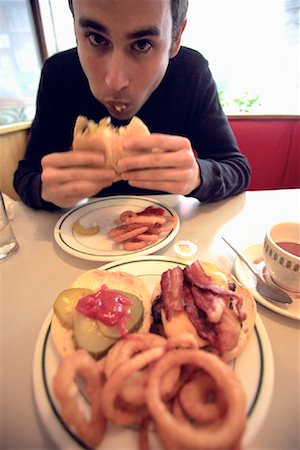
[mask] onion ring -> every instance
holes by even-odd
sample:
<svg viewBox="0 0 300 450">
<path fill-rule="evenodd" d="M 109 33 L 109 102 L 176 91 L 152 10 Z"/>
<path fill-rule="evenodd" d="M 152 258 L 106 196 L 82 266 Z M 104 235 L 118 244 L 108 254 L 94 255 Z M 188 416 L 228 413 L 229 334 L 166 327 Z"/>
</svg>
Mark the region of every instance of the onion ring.
<svg viewBox="0 0 300 450">
<path fill-rule="evenodd" d="M 161 357 L 165 352 L 164 347 L 155 347 L 150 349 L 136 355 L 126 362 L 118 366 L 118 370 L 115 370 L 107 380 L 102 390 L 101 397 L 101 401 L 103 413 L 107 419 L 111 420 L 118 425 L 127 425 L 140 424 L 143 419 L 148 416 L 148 409 L 146 404 L 144 408 L 140 408 L 136 411 L 125 410 L 118 402 L 118 394 L 125 380 L 137 370 L 139 370 L 147 366 Z"/>
<path fill-rule="evenodd" d="M 193 334 L 186 332 L 188 333 L 183 333 L 177 336 L 175 336 L 169 337 L 166 343 L 166 346 L 168 350 L 179 348 L 192 349 L 197 349 L 198 347 L 198 343 L 196 339 Z"/>
<path fill-rule="evenodd" d="M 106 430 L 106 420 L 102 414 L 101 399 L 102 383 L 98 365 L 93 358 L 84 350 L 82 349 L 74 352 L 62 360 L 53 381 L 53 389 L 60 406 L 60 412 L 64 422 L 75 429 L 78 435 L 83 442 L 90 447 L 96 447 L 101 442 Z M 91 407 L 91 413 L 89 421 L 86 416 L 80 409 L 76 398 L 80 395 L 78 387 L 74 381 L 76 374 L 80 375 L 86 381 L 86 394 L 89 400 Z"/>
<path fill-rule="evenodd" d="M 150 447 L 148 434 L 148 430 L 150 422 L 150 417 L 146 417 L 141 423 L 139 429 L 139 434 L 138 441 L 139 445 L 138 446 L 139 450 L 150 450 Z"/>
<path fill-rule="evenodd" d="M 197 371 L 194 374 L 190 380 L 184 384 L 179 393 L 179 402 L 185 414 L 194 421 L 205 423 L 218 420 L 224 413 L 224 404 L 216 391 L 216 387 L 211 377 L 207 375 L 207 373 Z"/>
<path fill-rule="evenodd" d="M 121 339 L 115 343 L 113 347 L 109 351 L 106 356 L 104 360 L 104 374 L 108 379 L 112 374 L 122 363 L 127 361 L 133 357 L 136 354 L 142 351 L 147 350 L 153 347 L 163 347 L 167 342 L 165 338 L 161 336 L 151 333 L 133 333 L 126 339 Z"/>
<path fill-rule="evenodd" d="M 165 347 L 167 341 L 164 337 L 150 333 L 137 333 L 132 335 L 127 339 L 120 340 L 113 346 L 107 354 L 104 365 L 104 374 L 108 379 L 120 365 L 125 363 L 138 353 L 148 350 L 154 347 Z M 149 375 L 150 366 L 141 370 L 137 370 L 130 375 L 124 382 L 122 387 L 120 388 L 119 395 L 125 403 L 139 407 L 145 405 L 146 401 L 145 396 L 145 392 Z M 161 393 L 163 398 L 169 398 L 173 393 L 179 379 L 180 374 L 180 370 L 176 368 L 166 374 L 161 383 Z"/>
<path fill-rule="evenodd" d="M 146 396 L 149 410 L 156 423 L 156 427 L 163 442 L 166 448 L 171 448 L 165 436 L 171 437 L 173 448 L 205 450 L 228 449 L 232 448 L 240 440 L 246 425 L 246 401 L 244 392 L 240 383 L 230 368 L 220 360 L 217 356 L 201 350 L 179 350 L 168 351 L 155 365 L 150 374 Z M 212 432 L 210 425 L 201 425 L 201 427 L 196 428 L 191 424 L 178 420 L 172 414 L 161 399 L 160 392 L 160 380 L 165 373 L 173 367 L 184 364 L 192 365 L 203 369 L 212 377 L 226 404 L 226 412 L 220 421 L 218 421 L 215 432 Z"/>
</svg>

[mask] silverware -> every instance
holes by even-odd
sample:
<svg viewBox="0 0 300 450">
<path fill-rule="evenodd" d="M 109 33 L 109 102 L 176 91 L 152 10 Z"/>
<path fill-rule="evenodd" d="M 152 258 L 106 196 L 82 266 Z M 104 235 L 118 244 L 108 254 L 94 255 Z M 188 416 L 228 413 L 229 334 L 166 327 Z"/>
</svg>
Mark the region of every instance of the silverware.
<svg viewBox="0 0 300 450">
<path fill-rule="evenodd" d="M 256 290 L 265 298 L 268 300 L 288 304 L 294 303 L 293 302 L 292 298 L 284 291 L 274 285 L 269 284 L 262 279 L 242 253 L 232 246 L 232 244 L 227 241 L 223 236 L 222 238 L 231 248 L 247 266 L 256 278 Z"/>
</svg>

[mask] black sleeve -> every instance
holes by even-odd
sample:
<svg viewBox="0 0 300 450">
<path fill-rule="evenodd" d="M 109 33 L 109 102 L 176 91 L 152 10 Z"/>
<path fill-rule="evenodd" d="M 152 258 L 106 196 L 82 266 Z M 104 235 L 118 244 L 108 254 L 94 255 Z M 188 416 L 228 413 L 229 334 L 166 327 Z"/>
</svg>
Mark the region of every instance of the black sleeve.
<svg viewBox="0 0 300 450">
<path fill-rule="evenodd" d="M 180 51 L 171 61 L 164 79 L 145 105 L 141 110 L 139 114 L 148 126 L 151 132 L 171 134 L 187 137 L 190 141 L 200 168 L 202 184 L 189 194 L 204 203 L 217 201 L 242 192 L 246 189 L 250 180 L 250 169 L 247 159 L 241 153 L 228 121 L 219 102 L 217 87 L 209 68 L 207 60 L 197 51 L 183 47 Z"/>
<path fill-rule="evenodd" d="M 246 189 L 249 183 L 251 174 L 250 168 L 246 157 L 241 153 L 227 118 L 223 111 L 218 98 L 217 88 L 210 71 L 207 62 L 205 61 L 204 67 L 199 75 L 198 82 L 198 90 L 199 94 L 197 103 L 197 95 L 191 105 L 191 119 L 190 117 L 191 129 L 190 131 L 193 148 L 197 154 L 197 161 L 199 165 L 202 182 L 201 186 L 193 191 L 190 195 L 197 198 L 204 203 L 216 201 L 241 193 Z"/>
<path fill-rule="evenodd" d="M 14 186 L 22 201 L 29 206 L 36 209 L 45 209 L 52 210 L 59 209 L 54 204 L 46 202 L 41 199 L 41 160 L 43 156 L 49 153 L 69 150 L 72 140 L 73 118 L 69 115 L 65 113 L 61 99 L 64 98 L 65 82 L 60 73 L 55 66 L 55 60 L 50 59 L 46 61 L 42 70 L 37 97 L 36 114 L 32 124 L 30 135 L 27 147 L 25 152 L 24 159 L 20 161 L 14 176 Z"/>
</svg>

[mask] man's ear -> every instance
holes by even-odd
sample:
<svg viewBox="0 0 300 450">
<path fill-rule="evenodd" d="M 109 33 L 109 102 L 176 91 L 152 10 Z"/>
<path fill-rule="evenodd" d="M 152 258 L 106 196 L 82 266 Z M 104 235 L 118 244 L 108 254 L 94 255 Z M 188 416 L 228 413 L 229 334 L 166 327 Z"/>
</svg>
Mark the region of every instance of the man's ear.
<svg viewBox="0 0 300 450">
<path fill-rule="evenodd" d="M 185 20 L 183 20 L 180 26 L 172 43 L 170 54 L 170 58 L 172 58 L 176 56 L 180 48 L 182 34 L 186 26 L 187 20 L 186 18 Z"/>
</svg>

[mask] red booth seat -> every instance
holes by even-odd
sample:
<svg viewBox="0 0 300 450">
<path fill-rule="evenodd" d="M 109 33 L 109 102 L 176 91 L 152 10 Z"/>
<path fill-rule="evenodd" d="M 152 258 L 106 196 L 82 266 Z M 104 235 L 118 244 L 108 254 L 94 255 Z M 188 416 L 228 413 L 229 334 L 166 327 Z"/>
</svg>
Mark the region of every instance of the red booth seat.
<svg viewBox="0 0 300 450">
<path fill-rule="evenodd" d="M 300 187 L 300 117 L 238 117 L 229 117 L 230 123 L 239 145 L 242 152 L 248 158 L 252 171 L 252 177 L 248 190 L 255 190 L 289 188 Z"/>
</svg>

